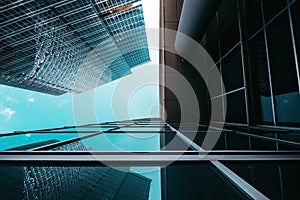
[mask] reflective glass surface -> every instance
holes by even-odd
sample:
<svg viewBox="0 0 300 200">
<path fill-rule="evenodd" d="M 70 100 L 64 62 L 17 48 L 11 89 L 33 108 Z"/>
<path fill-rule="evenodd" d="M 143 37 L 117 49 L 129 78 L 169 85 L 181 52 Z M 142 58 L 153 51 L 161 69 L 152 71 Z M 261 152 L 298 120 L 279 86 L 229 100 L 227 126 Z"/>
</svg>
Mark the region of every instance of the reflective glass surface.
<svg viewBox="0 0 300 200">
<path fill-rule="evenodd" d="M 260 191 L 265 194 L 268 198 L 273 199 L 293 199 L 297 198 L 298 194 L 299 188 L 297 183 L 300 177 L 299 166 L 300 168 L 300 163 L 297 161 L 283 161 L 281 162 L 225 162 L 226 166 L 228 167 L 245 180 Z"/>
<path fill-rule="evenodd" d="M 49 165 L 37 166 L 23 165 L 25 166 L 0 166 L 0 193 L 2 199 L 63 199 L 67 198 L 76 200 L 83 199 L 91 200 L 98 199 L 120 199 L 143 200 L 157 200 L 161 199 L 161 176 L 160 167 L 133 167 L 127 166 L 114 168 L 103 166 L 96 167 L 86 166 L 53 166 Z"/>
<path fill-rule="evenodd" d="M 56 133 L 58 134 L 48 133 L 39 134 L 35 133 L 28 133 L 26 134 L 11 136 L 0 137 L 0 150 L 6 150 L 21 146 L 27 145 L 48 141 L 51 141 L 44 144 L 42 143 L 41 144 L 36 146 L 36 147 L 57 142 L 63 141 L 75 138 L 86 135 L 84 134 L 64 134 Z"/>
</svg>

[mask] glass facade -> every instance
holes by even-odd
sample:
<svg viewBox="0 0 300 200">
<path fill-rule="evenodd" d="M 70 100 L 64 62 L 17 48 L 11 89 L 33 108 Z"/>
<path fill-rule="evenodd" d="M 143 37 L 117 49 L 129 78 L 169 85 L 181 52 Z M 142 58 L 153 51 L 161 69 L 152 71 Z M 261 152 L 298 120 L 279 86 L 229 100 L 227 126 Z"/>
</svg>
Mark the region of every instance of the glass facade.
<svg viewBox="0 0 300 200">
<path fill-rule="evenodd" d="M 127 1 L 98 1 L 94 0 L 64 1 L 39 1 L 16 2 L 4 1 L 0 14 L 0 40 L 1 44 L 0 53 L 0 60 L 2 64 L 0 70 L 0 83 L 3 84 L 55 95 L 59 95 L 68 92 L 81 93 L 130 74 L 132 68 L 150 61 L 143 11 L 142 7 L 137 0 Z"/>
<path fill-rule="evenodd" d="M 298 59 L 299 61 L 299 49 L 298 44 L 299 30 L 299 1 L 285 0 L 274 1 L 264 0 L 251 0 L 247 1 L 223 0 L 215 15 L 212 19 L 204 37 L 202 43 L 215 61 L 221 72 L 226 90 L 225 94 L 227 98 L 228 113 L 226 120 L 227 123 L 233 123 L 255 125 L 290 126 L 299 126 L 300 121 L 299 116 L 300 101 L 299 96 L 300 80 Z M 240 113 L 236 108 L 242 109 Z M 212 96 L 212 101 L 216 98 Z"/>
<path fill-rule="evenodd" d="M 298 172 L 300 140 L 298 132 L 260 128 L 253 129 L 239 128 L 223 129 L 219 138 L 211 151 L 206 151 L 203 145 L 208 136 L 219 135 L 218 129 L 211 128 L 208 132 L 206 127 L 200 124 L 196 133 L 192 131 L 193 126 L 188 123 L 181 124 L 182 133 L 178 131 L 170 125 L 159 119 L 140 119 L 140 120 L 112 122 L 72 127 L 66 127 L 34 131 L 9 133 L 0 135 L 1 148 L 0 157 L 1 162 L 0 167 L 1 186 L 0 193 L 8 199 L 30 199 L 34 197 L 56 199 L 68 196 L 73 199 L 119 199 L 199 199 L 199 197 L 206 199 L 265 199 L 291 199 L 298 189 L 293 183 L 300 177 Z M 22 138 L 27 138 L 25 143 Z"/>
</svg>

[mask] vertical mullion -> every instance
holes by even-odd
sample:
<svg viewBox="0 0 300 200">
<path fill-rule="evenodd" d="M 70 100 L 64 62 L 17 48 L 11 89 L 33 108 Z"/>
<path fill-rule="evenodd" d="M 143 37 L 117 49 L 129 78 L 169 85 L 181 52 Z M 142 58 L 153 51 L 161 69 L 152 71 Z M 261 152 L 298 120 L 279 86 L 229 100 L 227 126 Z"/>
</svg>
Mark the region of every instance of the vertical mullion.
<svg viewBox="0 0 300 200">
<path fill-rule="evenodd" d="M 249 108 L 248 94 L 246 80 L 245 59 L 244 53 L 243 36 L 242 31 L 241 18 L 240 5 L 238 0 L 237 2 L 238 20 L 239 31 L 240 41 L 240 49 L 241 53 L 242 67 L 243 73 L 244 91 L 246 112 L 246 117 L 248 126 L 250 126 Z"/>
<path fill-rule="evenodd" d="M 216 12 L 217 20 L 217 30 L 218 44 L 218 48 L 219 60 L 217 62 L 219 63 L 220 67 L 219 72 L 220 70 L 221 81 L 220 79 L 221 83 L 220 81 L 221 86 L 224 85 L 222 77 L 222 73 L 223 67 L 222 69 L 222 64 L 221 59 L 222 61 L 221 50 L 221 45 L 220 30 L 220 26 L 219 11 Z M 221 87 L 222 94 L 221 99 L 222 103 L 222 107 L 223 111 L 222 109 L 223 120 L 226 121 L 226 117 L 225 106 L 224 98 L 226 97 L 225 93 L 226 95 L 225 87 Z M 216 66 L 214 67 L 217 67 L 217 63 Z M 224 93 L 224 97 L 223 95 Z"/>
<path fill-rule="evenodd" d="M 270 87 L 271 101 L 272 108 L 273 120 L 274 125 L 276 126 L 277 124 L 275 110 L 275 102 L 273 92 L 272 79 L 271 74 L 270 59 L 269 57 L 268 42 L 266 29 L 266 25 L 264 15 L 264 6 L 262 2 L 262 0 L 260 0 L 261 5 L 262 17 L 263 23 L 264 29 L 263 27 L 265 43 L 266 53 L 267 62 L 268 70 L 268 74 Z"/>
</svg>

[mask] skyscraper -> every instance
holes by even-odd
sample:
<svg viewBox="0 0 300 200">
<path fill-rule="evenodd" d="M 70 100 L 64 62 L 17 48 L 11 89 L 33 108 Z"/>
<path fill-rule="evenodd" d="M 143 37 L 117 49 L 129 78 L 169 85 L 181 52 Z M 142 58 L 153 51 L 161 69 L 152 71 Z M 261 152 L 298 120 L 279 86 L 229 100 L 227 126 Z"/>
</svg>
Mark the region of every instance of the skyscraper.
<svg viewBox="0 0 300 200">
<path fill-rule="evenodd" d="M 0 23 L 0 63 L 0 84 L 2 84 L 55 95 L 59 95 L 68 92 L 80 93 L 130 74 L 133 67 L 140 65 L 150 60 L 149 54 L 142 6 L 138 0 L 125 1 L 121 0 L 116 1 L 110 0 L 78 0 L 74 1 L 54 0 L 39 0 L 31 1 L 1 2 Z"/>
<path fill-rule="evenodd" d="M 4 181 L 0 181 L 0 191 L 1 199 L 11 200 L 28 199 L 49 199 L 53 200 L 58 199 L 63 199 L 78 200 L 83 199 L 87 200 L 102 199 L 121 199 L 125 198 L 133 200 L 148 200 L 151 180 L 143 176 L 130 172 L 129 167 L 123 167 L 116 169 L 103 166 L 65 166 L 61 167 L 53 166 L 42 166 L 26 165 L 22 166 L 0 167 L 0 178 Z M 51 149 L 51 151 L 83 151 L 94 150 L 78 142 L 65 145 Z M 59 140 L 46 140 L 46 141 L 25 145 L 10 149 L 12 151 L 22 150 L 24 151 L 50 144 L 59 142 Z"/>
</svg>

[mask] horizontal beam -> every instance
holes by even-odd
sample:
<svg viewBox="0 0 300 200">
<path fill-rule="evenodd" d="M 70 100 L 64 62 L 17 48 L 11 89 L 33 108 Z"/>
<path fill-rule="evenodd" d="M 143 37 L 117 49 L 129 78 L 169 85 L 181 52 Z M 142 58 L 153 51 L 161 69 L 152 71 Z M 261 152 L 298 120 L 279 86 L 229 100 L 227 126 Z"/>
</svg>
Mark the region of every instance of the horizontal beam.
<svg viewBox="0 0 300 200">
<path fill-rule="evenodd" d="M 232 152 L 221 154 L 218 152 L 178 152 L 180 151 L 172 152 L 162 152 L 144 153 L 140 152 L 136 153 L 124 152 L 51 152 L 47 151 L 41 152 L 12 152 L 0 152 L 0 164 L 42 164 L 84 164 L 98 164 L 101 162 L 108 164 L 116 165 L 120 166 L 125 165 L 133 165 L 144 166 L 148 165 L 155 166 L 159 166 L 176 162 L 192 162 L 199 163 L 207 161 L 300 161 L 300 152 L 271 152 L 267 153 L 261 152 L 256 152 L 256 154 L 243 152 Z"/>
</svg>

